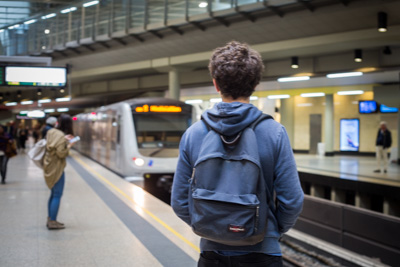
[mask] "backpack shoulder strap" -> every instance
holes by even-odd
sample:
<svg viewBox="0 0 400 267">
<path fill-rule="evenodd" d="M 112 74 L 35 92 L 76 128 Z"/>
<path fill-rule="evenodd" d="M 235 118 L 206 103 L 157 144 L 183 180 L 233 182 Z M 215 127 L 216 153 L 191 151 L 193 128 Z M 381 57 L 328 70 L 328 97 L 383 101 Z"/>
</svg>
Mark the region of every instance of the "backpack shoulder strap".
<svg viewBox="0 0 400 267">
<path fill-rule="evenodd" d="M 268 119 L 273 119 L 273 117 L 272 116 L 268 114 L 262 113 L 251 125 L 250 123 L 249 129 L 250 127 L 253 131 L 257 125 L 262 121 Z"/>
</svg>

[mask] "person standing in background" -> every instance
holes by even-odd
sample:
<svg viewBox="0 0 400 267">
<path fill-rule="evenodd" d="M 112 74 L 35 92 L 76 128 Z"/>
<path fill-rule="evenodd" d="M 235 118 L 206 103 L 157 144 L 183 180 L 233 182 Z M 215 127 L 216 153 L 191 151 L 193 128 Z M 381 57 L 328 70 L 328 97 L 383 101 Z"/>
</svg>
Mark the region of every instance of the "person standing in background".
<svg viewBox="0 0 400 267">
<path fill-rule="evenodd" d="M 380 122 L 380 128 L 377 135 L 376 142 L 376 156 L 378 169 L 374 170 L 375 173 L 380 173 L 381 171 L 381 167 L 383 161 L 383 172 L 387 174 L 388 164 L 389 164 L 388 155 L 389 148 L 390 148 L 392 143 L 391 132 L 387 129 L 387 125 L 385 121 Z"/>
<path fill-rule="evenodd" d="M 0 125 L 0 168 L 1 180 L 1 184 L 5 184 L 7 167 L 8 162 L 9 158 L 6 154 L 7 146 L 9 142 L 13 142 L 12 141 L 2 125 Z"/>
<path fill-rule="evenodd" d="M 65 178 L 64 170 L 66 166 L 66 157 L 68 156 L 70 148 L 73 144 L 68 142 L 73 138 L 72 120 L 69 114 L 62 114 L 59 118 L 57 128 L 49 129 L 46 135 L 46 152 L 44 157 L 43 168 L 45 181 L 48 187 L 52 191 L 48 203 L 48 211 L 47 228 L 50 230 L 56 230 L 65 228 L 64 224 L 56 221 L 59 209 L 60 203 L 64 188 Z"/>
</svg>

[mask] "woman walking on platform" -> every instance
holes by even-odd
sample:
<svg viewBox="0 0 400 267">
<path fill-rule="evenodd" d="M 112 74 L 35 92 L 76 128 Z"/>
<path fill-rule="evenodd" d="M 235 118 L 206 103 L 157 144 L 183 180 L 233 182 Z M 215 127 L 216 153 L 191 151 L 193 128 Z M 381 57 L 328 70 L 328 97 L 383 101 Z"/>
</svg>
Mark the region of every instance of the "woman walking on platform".
<svg viewBox="0 0 400 267">
<path fill-rule="evenodd" d="M 68 114 L 62 114 L 59 118 L 57 127 L 49 130 L 46 137 L 47 142 L 46 147 L 46 151 L 44 159 L 44 175 L 47 186 L 51 189 L 51 194 L 48 203 L 48 217 L 47 226 L 49 230 L 60 229 L 65 229 L 64 225 L 56 220 L 64 187 L 65 177 L 64 171 L 66 164 L 66 158 L 72 145 L 69 141 L 73 138 L 72 119 Z"/>
</svg>

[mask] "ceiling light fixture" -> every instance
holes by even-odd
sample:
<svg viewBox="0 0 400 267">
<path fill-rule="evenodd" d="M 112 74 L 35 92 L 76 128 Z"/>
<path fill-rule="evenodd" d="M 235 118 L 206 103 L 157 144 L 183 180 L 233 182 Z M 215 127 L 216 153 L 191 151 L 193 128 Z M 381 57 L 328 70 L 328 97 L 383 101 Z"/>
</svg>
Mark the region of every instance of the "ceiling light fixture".
<svg viewBox="0 0 400 267">
<path fill-rule="evenodd" d="M 270 95 L 266 98 L 271 99 L 283 99 L 290 98 L 290 95 L 286 94 L 282 94 L 284 95 Z"/>
<path fill-rule="evenodd" d="M 9 102 L 4 104 L 7 106 L 16 106 L 17 104 L 17 102 Z"/>
<path fill-rule="evenodd" d="M 300 76 L 296 77 L 286 77 L 278 78 L 277 82 L 286 82 L 299 81 L 303 81 L 308 80 L 311 78 L 308 76 Z"/>
<path fill-rule="evenodd" d="M 299 96 L 303 97 L 320 97 L 325 96 L 325 93 L 321 92 L 316 92 L 318 93 L 304 93 Z"/>
<path fill-rule="evenodd" d="M 355 49 L 354 52 L 354 61 L 357 62 L 362 62 L 362 50 L 360 49 Z"/>
<path fill-rule="evenodd" d="M 78 9 L 76 7 L 72 7 L 70 8 L 65 9 L 61 11 L 59 11 L 63 14 L 64 14 L 75 11 L 76 10 Z"/>
<path fill-rule="evenodd" d="M 203 100 L 199 99 L 194 99 L 190 100 L 186 100 L 185 103 L 188 104 L 198 104 L 203 103 Z"/>
<path fill-rule="evenodd" d="M 33 101 L 31 100 L 27 100 L 25 101 L 21 101 L 21 105 L 28 105 L 33 104 Z"/>
<path fill-rule="evenodd" d="M 39 97 L 42 93 L 42 89 L 38 88 L 40 89 L 37 89 L 37 95 L 39 95 Z"/>
<path fill-rule="evenodd" d="M 204 8 L 208 6 L 208 3 L 206 2 L 200 2 L 199 6 L 200 8 Z"/>
<path fill-rule="evenodd" d="M 58 102 L 66 102 L 71 100 L 71 98 L 70 97 L 66 97 L 64 98 L 57 98 L 55 99 L 57 103 Z"/>
<path fill-rule="evenodd" d="M 69 110 L 69 108 L 59 108 L 58 107 L 57 112 L 68 112 Z"/>
<path fill-rule="evenodd" d="M 364 93 L 364 91 L 362 90 L 356 90 L 352 91 L 338 91 L 337 94 L 340 95 L 360 95 Z"/>
<path fill-rule="evenodd" d="M 258 98 L 257 96 L 250 96 L 250 101 L 254 101 L 259 99 Z"/>
<path fill-rule="evenodd" d="M 298 58 L 299 57 L 292 57 L 291 60 L 291 68 L 297 69 L 298 67 L 299 69 Z"/>
<path fill-rule="evenodd" d="M 56 14 L 54 13 L 53 13 L 40 17 L 45 20 L 46 19 L 48 19 L 56 16 Z"/>
<path fill-rule="evenodd" d="M 38 20 L 35 19 L 30 20 L 23 23 L 26 25 L 28 25 L 36 22 Z"/>
<path fill-rule="evenodd" d="M 339 73 L 329 74 L 325 76 L 328 78 L 339 78 L 348 77 L 361 76 L 364 74 L 361 72 L 349 72 L 345 73 Z"/>
<path fill-rule="evenodd" d="M 38 103 L 42 104 L 43 103 L 50 103 L 51 101 L 51 99 L 42 99 L 38 100 Z"/>
<path fill-rule="evenodd" d="M 55 109 L 45 109 L 44 112 L 47 113 L 51 113 L 55 112 Z"/>
<path fill-rule="evenodd" d="M 378 15 L 378 31 L 381 32 L 386 32 L 387 30 L 387 14 L 384 12 L 379 12 Z"/>
<path fill-rule="evenodd" d="M 22 94 L 21 90 L 18 90 L 17 92 L 17 96 L 19 99 L 22 95 Z"/>
<path fill-rule="evenodd" d="M 85 3 L 84 2 L 83 7 L 87 7 L 95 5 L 99 3 L 99 1 L 93 1 L 89 2 Z"/>
</svg>

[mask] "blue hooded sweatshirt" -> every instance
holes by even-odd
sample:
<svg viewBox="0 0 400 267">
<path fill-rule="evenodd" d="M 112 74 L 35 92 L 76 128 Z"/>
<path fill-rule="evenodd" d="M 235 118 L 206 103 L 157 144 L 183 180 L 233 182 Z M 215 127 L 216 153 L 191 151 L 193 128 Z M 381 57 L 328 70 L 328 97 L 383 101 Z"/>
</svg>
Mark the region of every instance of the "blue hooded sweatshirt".
<svg viewBox="0 0 400 267">
<path fill-rule="evenodd" d="M 275 192 L 277 205 L 269 208 L 267 232 L 264 240 L 256 245 L 248 246 L 230 246 L 221 244 L 201 238 L 200 251 L 208 251 L 233 252 L 228 254 L 233 256 L 237 252 L 255 252 L 273 255 L 280 255 L 281 251 L 279 243 L 280 236 L 291 228 L 295 223 L 302 209 L 303 199 L 303 192 L 300 185 L 297 169 L 288 137 L 284 127 L 273 119 L 268 119 L 260 122 L 255 129 L 262 168 L 267 185 L 271 192 Z M 204 123 L 199 120 L 186 131 L 181 140 L 179 159 L 172 186 L 171 206 L 176 214 L 190 226 L 190 217 L 188 203 L 189 194 L 191 193 L 189 181 L 192 174 L 192 170 L 197 159 L 202 142 L 208 131 Z M 230 103 L 220 102 L 211 109 L 204 112 L 203 119 L 214 129 L 226 136 L 234 136 L 246 128 L 261 115 L 261 111 L 251 104 L 236 102 Z"/>
</svg>

